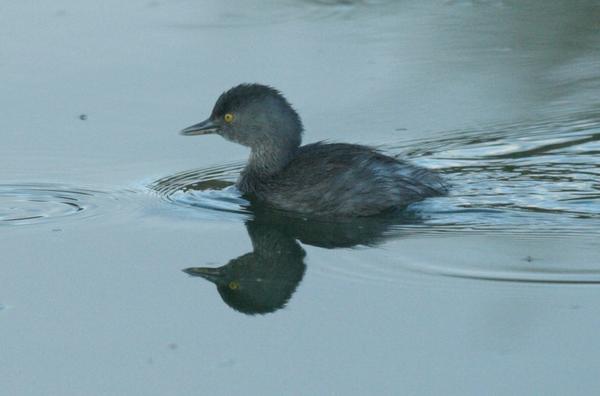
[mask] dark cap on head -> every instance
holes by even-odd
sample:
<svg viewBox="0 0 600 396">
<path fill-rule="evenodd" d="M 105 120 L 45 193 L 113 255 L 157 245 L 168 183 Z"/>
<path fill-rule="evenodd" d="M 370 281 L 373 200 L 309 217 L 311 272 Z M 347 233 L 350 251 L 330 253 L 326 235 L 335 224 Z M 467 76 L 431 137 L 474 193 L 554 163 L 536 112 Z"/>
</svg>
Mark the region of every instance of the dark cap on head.
<svg viewBox="0 0 600 396">
<path fill-rule="evenodd" d="M 220 117 L 230 111 L 240 110 L 239 109 L 250 103 L 262 100 L 268 97 L 276 98 L 286 105 L 291 107 L 281 92 L 274 88 L 266 85 L 245 83 L 234 87 L 222 93 L 215 104 L 212 112 L 211 117 Z"/>
</svg>

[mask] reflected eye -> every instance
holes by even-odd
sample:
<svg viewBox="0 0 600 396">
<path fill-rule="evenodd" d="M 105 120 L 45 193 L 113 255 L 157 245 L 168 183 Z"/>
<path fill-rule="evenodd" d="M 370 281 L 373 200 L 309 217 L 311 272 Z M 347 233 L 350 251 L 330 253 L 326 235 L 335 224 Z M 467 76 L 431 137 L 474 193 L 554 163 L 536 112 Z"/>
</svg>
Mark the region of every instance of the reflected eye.
<svg viewBox="0 0 600 396">
<path fill-rule="evenodd" d="M 234 117 L 232 113 L 228 113 L 224 115 L 224 118 L 223 116 L 225 122 L 230 123 L 233 121 Z"/>
<path fill-rule="evenodd" d="M 231 290 L 235 290 L 239 288 L 239 283 L 235 281 L 231 281 L 228 285 L 228 286 Z"/>
</svg>

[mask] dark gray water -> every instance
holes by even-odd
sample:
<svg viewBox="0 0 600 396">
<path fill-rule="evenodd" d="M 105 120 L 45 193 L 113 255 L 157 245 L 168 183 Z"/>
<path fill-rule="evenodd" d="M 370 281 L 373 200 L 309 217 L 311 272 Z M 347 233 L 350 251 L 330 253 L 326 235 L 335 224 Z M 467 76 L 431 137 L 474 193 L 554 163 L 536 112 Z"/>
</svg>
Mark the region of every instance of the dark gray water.
<svg viewBox="0 0 600 396">
<path fill-rule="evenodd" d="M 178 1 L 86 2 L 65 1 L 48 3 L 0 2 L 0 151 L 2 167 L 0 174 L 0 367 L 3 395 L 314 394 L 508 394 L 594 394 L 600 386 L 600 343 L 596 334 L 600 323 L 600 32 L 600 3 L 594 1 L 271 1 Z M 248 157 L 245 149 L 213 136 L 188 138 L 176 135 L 179 129 L 206 118 L 221 91 L 241 82 L 261 82 L 279 87 L 303 116 L 306 143 L 323 139 L 369 144 L 442 173 L 452 186 L 449 196 L 426 200 L 393 215 L 333 222 L 268 211 L 243 199 L 232 185 Z"/>
</svg>

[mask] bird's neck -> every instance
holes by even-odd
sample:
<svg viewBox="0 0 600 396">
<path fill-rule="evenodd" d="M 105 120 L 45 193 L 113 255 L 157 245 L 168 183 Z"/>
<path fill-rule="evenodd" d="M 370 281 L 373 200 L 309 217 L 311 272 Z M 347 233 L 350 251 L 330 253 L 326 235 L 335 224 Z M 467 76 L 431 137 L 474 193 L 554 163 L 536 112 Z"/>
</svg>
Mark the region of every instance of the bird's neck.
<svg viewBox="0 0 600 396">
<path fill-rule="evenodd" d="M 297 147 L 295 146 L 282 146 L 265 148 L 260 146 L 252 148 L 250 156 L 246 168 L 246 170 L 254 174 L 259 175 L 270 176 L 281 171 L 291 160 L 295 154 Z"/>
<path fill-rule="evenodd" d="M 284 169 L 286 165 L 290 162 L 296 153 L 297 149 L 297 145 L 281 146 L 275 148 L 271 147 L 267 148 L 259 147 L 253 147 L 247 164 L 242 173 L 238 182 L 238 187 L 244 192 L 255 192 L 260 183 L 267 180 Z"/>
</svg>

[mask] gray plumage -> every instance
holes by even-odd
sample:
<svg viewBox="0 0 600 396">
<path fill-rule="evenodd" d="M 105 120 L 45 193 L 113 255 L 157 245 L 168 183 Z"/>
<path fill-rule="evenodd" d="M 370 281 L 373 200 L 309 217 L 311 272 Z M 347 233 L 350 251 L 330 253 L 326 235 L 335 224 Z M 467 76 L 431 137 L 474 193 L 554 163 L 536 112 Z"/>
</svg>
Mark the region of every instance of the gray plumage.
<svg viewBox="0 0 600 396">
<path fill-rule="evenodd" d="M 300 146 L 303 127 L 298 114 L 281 94 L 273 88 L 257 84 L 242 84 L 222 94 L 216 103 L 210 118 L 203 122 L 184 129 L 181 134 L 188 135 L 216 133 L 227 139 L 251 148 L 250 158 L 236 185 L 242 193 L 279 209 L 314 215 L 368 216 L 390 209 L 402 207 L 425 198 L 447 194 L 447 189 L 441 177 L 429 170 L 386 155 L 370 147 L 351 144 L 321 142 Z"/>
</svg>

